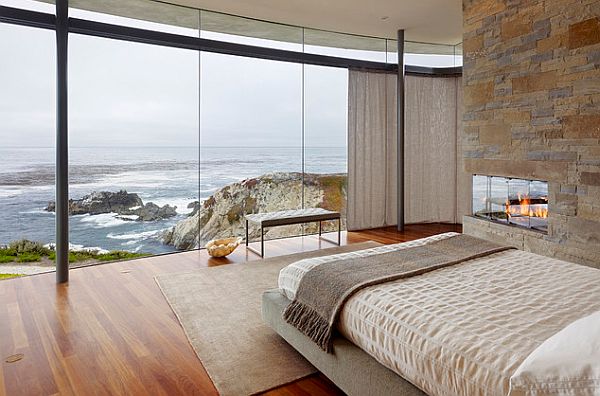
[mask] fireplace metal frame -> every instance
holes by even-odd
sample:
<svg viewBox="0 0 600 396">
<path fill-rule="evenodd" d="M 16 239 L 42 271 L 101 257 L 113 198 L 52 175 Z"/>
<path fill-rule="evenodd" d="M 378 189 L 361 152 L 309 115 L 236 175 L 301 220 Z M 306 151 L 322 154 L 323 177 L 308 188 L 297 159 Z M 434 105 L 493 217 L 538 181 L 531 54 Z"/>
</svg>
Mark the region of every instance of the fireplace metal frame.
<svg viewBox="0 0 600 396">
<path fill-rule="evenodd" d="M 471 216 L 478 219 L 489 221 L 493 223 L 516 228 L 522 230 L 527 230 L 547 235 L 548 233 L 548 223 L 549 211 L 546 217 L 532 216 L 527 215 L 528 219 L 528 224 L 519 224 L 514 221 L 510 222 L 510 216 L 505 220 L 501 220 L 493 216 L 494 211 L 491 210 L 491 207 L 486 208 L 483 213 L 477 213 L 475 202 L 476 196 L 475 177 L 486 177 L 486 189 L 485 196 L 486 204 L 491 203 L 492 199 L 491 183 L 493 178 L 500 178 L 506 180 L 507 184 L 506 200 L 510 200 L 510 184 L 511 180 L 520 180 L 528 183 L 528 190 L 527 197 L 530 198 L 530 191 L 531 183 L 545 183 L 547 189 L 548 181 L 536 179 L 523 178 L 507 176 L 474 174 L 472 176 L 472 196 L 473 204 Z M 540 218 L 545 219 L 545 225 L 541 226 L 536 226 L 531 224 L 531 219 L 538 219 Z M 548 210 L 550 206 L 550 197 L 548 191 L 546 191 L 546 200 L 545 204 Z M 539 203 L 532 205 L 540 205 Z"/>
</svg>

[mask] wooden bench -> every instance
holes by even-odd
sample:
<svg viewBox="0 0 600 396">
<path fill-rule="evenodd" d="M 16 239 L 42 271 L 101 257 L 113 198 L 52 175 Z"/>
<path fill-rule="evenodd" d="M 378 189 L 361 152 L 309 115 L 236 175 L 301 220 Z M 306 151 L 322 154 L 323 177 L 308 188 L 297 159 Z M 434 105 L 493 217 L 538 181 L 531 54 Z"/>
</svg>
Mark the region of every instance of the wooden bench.
<svg viewBox="0 0 600 396">
<path fill-rule="evenodd" d="M 340 213 L 319 208 L 309 208 L 305 209 L 290 210 L 274 212 L 270 212 L 255 214 L 249 214 L 245 216 L 246 248 L 264 258 L 264 238 L 265 228 L 278 226 L 289 225 L 313 222 L 319 222 L 319 238 L 339 246 L 341 242 L 341 217 Z M 337 243 L 322 236 L 322 221 L 338 220 L 338 234 Z M 249 246 L 249 222 L 260 227 L 261 239 L 260 241 L 261 245 L 260 252 Z"/>
</svg>

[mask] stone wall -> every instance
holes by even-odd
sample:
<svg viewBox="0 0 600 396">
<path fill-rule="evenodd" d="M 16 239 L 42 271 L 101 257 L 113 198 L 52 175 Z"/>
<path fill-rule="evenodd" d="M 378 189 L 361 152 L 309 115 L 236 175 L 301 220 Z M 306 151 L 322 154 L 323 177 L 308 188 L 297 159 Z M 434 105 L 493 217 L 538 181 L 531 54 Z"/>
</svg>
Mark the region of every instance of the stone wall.
<svg viewBox="0 0 600 396">
<path fill-rule="evenodd" d="M 490 238 L 501 237 L 525 249 L 600 267 L 600 0 L 464 0 L 464 65 L 463 74 L 465 111 L 463 153 L 466 171 L 470 173 L 549 180 L 549 235 L 516 232 L 508 226 L 492 226 L 480 220 L 465 220 L 465 231 Z"/>
</svg>

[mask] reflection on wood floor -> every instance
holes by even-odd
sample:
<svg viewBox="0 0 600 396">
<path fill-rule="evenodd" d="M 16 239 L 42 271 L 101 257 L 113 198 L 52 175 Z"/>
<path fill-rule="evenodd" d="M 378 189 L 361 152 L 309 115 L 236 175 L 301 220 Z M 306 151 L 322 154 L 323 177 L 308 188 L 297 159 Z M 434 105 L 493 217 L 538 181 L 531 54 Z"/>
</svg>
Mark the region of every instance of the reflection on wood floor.
<svg viewBox="0 0 600 396">
<path fill-rule="evenodd" d="M 237 264 L 260 258 L 246 250 L 242 246 L 227 259 L 212 259 L 203 251 L 194 251 L 75 269 L 71 271 L 69 284 L 56 286 L 53 273 L 0 281 L 0 356 L 3 365 L 0 371 L 0 394 L 14 395 L 89 394 L 217 395 L 214 386 L 188 342 L 182 329 L 155 282 L 154 277 L 159 274 L 194 270 L 208 266 Z M 386 244 L 412 240 L 444 232 L 461 230 L 459 225 L 409 225 L 403 233 L 392 227 L 359 232 L 342 233 L 342 245 L 371 240 Z M 288 395 L 343 394 L 322 375 L 317 374 L 265 393 L 269 395 Z M 315 236 L 307 236 L 266 242 L 266 257 L 332 247 Z M 11 363 L 5 361 L 10 355 L 23 353 L 22 360 Z"/>
</svg>

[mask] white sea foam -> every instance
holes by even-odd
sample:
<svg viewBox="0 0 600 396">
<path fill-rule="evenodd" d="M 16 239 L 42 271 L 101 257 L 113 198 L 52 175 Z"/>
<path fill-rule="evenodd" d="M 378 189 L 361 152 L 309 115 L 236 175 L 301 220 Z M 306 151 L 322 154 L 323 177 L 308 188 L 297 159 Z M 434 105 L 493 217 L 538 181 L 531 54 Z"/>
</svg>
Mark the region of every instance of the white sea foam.
<svg viewBox="0 0 600 396">
<path fill-rule="evenodd" d="M 135 221 L 139 219 L 139 216 L 137 215 L 119 215 L 118 218 L 121 219 Z"/>
<path fill-rule="evenodd" d="M 105 249 L 98 247 L 87 247 L 83 245 L 77 244 L 73 244 L 69 243 L 69 250 L 75 252 L 80 251 L 84 251 L 88 252 L 92 251 L 97 253 L 100 254 L 104 254 L 109 253 L 109 251 Z M 43 246 L 47 248 L 55 251 L 55 243 L 49 243 Z"/>
<path fill-rule="evenodd" d="M 130 189 L 139 188 L 159 188 L 164 185 L 169 184 L 175 179 L 177 179 L 177 176 L 174 171 L 142 171 L 138 172 L 133 171 L 129 172 L 125 172 L 106 176 L 99 180 L 95 184 L 103 186 L 108 186 L 121 185 L 126 186 Z"/>
<path fill-rule="evenodd" d="M 33 186 L 29 186 L 28 188 L 39 191 L 47 191 L 54 190 L 56 186 L 52 185 L 35 185 Z"/>
<path fill-rule="evenodd" d="M 88 214 L 80 216 L 79 220 L 84 223 L 91 223 L 91 227 L 96 228 L 104 228 L 113 227 L 128 223 L 128 221 L 126 220 L 119 219 L 117 213 L 105 213 L 107 214 L 89 215 Z"/>
<path fill-rule="evenodd" d="M 49 216 L 53 215 L 53 212 L 49 212 L 45 210 L 43 209 L 45 208 L 37 208 L 39 209 L 35 209 L 24 211 L 20 211 L 19 214 L 32 214 L 45 215 L 49 215 Z"/>
<path fill-rule="evenodd" d="M 0 189 L 0 198 L 9 198 L 21 195 L 24 193 L 24 189 L 7 186 L 6 186 Z"/>
<path fill-rule="evenodd" d="M 160 198 L 156 199 L 141 197 L 146 202 L 152 202 L 161 207 L 167 204 L 171 206 L 177 206 L 176 212 L 179 214 L 188 214 L 192 212 L 194 208 L 188 208 L 187 205 L 195 201 L 195 199 L 187 198 L 176 197 L 170 198 Z"/>
<path fill-rule="evenodd" d="M 137 233 L 124 234 L 120 234 L 108 233 L 107 238 L 119 240 L 128 240 L 137 241 L 155 236 L 165 230 L 154 230 L 152 231 L 145 231 Z"/>
</svg>

